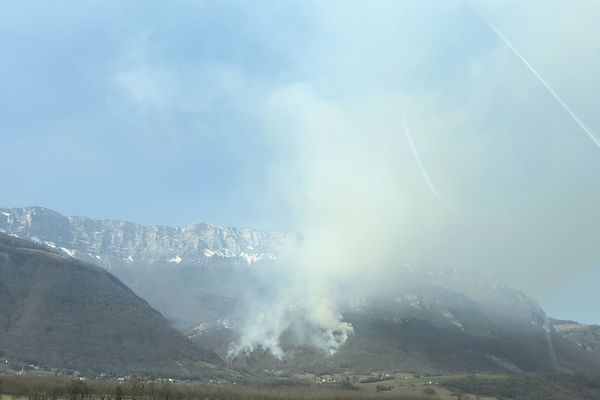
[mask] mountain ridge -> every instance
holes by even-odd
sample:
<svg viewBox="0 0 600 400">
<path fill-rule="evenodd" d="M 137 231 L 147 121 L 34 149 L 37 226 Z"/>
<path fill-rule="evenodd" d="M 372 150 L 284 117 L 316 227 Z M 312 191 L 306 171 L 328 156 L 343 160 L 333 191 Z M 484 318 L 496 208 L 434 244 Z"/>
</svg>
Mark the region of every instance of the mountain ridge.
<svg viewBox="0 0 600 400">
<path fill-rule="evenodd" d="M 363 362 L 377 369 L 391 366 L 396 358 L 408 357 L 404 368 L 412 363 L 425 371 L 428 365 L 441 370 L 464 369 L 466 364 L 458 362 L 466 357 L 482 368 L 531 371 L 551 371 L 556 369 L 548 355 L 547 337 L 553 337 L 562 370 L 577 371 L 579 361 L 591 370 L 600 370 L 600 360 L 586 343 L 583 347 L 579 338 L 548 323 L 548 316 L 534 299 L 498 280 L 454 268 L 405 263 L 397 265 L 392 275 L 381 279 L 379 299 L 349 299 L 342 311 L 357 328 L 357 332 L 333 359 L 319 359 L 312 350 L 299 350 L 308 356 L 287 364 L 300 369 L 339 368 L 346 364 L 356 366 Z M 299 236 L 292 233 L 262 231 L 245 228 L 225 228 L 203 223 L 192 224 L 182 228 L 142 225 L 113 220 L 96 220 L 84 217 L 67 217 L 46 208 L 0 208 L 0 230 L 30 238 L 54 248 L 56 252 L 72 257 L 88 258 L 109 270 L 165 316 L 182 331 L 188 332 L 195 342 L 225 358 L 229 346 L 239 333 L 241 311 L 248 296 L 263 295 L 261 277 L 276 273 L 284 260 L 276 258 Z M 255 371 L 278 366 L 278 362 L 258 355 L 250 369 Z M 428 347 L 441 349 L 445 360 L 430 352 Z M 453 339 L 456 346 L 447 346 Z"/>
<path fill-rule="evenodd" d="M 178 265 L 182 263 L 207 264 L 216 258 L 226 258 L 236 263 L 249 265 L 262 260 L 272 260 L 292 242 L 299 238 L 295 233 L 280 231 L 260 230 L 248 228 L 224 227 L 202 222 L 197 222 L 181 227 L 174 227 L 163 225 L 144 225 L 131 222 L 108 219 L 96 219 L 80 216 L 67 217 L 53 210 L 42 207 L 18 207 L 12 208 L 0 207 L 0 231 L 37 241 L 71 256 L 87 261 L 98 263 L 109 269 L 133 266 L 146 266 L 159 263 Z"/>
</svg>

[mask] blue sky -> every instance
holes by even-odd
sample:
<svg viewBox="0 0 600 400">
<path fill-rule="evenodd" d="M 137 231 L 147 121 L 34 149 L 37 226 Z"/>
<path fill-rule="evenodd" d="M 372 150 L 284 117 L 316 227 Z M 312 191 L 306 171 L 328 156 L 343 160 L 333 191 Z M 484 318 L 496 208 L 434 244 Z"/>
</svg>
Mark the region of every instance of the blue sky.
<svg viewBox="0 0 600 400">
<path fill-rule="evenodd" d="M 246 224 L 257 222 L 252 216 L 253 200 L 245 197 L 246 191 L 264 184 L 262 165 L 269 160 L 270 149 L 256 138 L 257 122 L 241 99 L 236 99 L 237 75 L 244 74 L 258 81 L 277 75 L 289 61 L 277 49 L 278 44 L 265 42 L 258 19 L 248 15 L 247 11 L 226 3 L 173 3 L 143 7 L 136 2 L 59 2 L 40 3 L 2 4 L 1 66 L 1 135 L 6 148 L 15 149 L 2 158 L 4 168 L 19 168 L 7 186 L 14 189 L 5 201 L 11 204 L 39 204 L 53 207 L 66 213 L 128 219 L 146 223 L 183 224 L 198 220 L 212 220 L 225 224 Z"/>
<path fill-rule="evenodd" d="M 478 1 L 469 3 L 458 1 L 301 1 L 173 1 L 169 2 L 97 1 L 0 2 L 0 134 L 3 176 L 0 201 L 7 206 L 42 205 L 69 215 L 122 219 L 148 224 L 182 225 L 196 221 L 304 231 L 324 223 L 335 227 L 331 232 L 378 229 L 404 258 L 490 270 L 530 293 L 560 316 L 600 322 L 593 282 L 600 264 L 600 184 L 600 151 L 516 56 L 473 11 L 473 4 L 510 39 L 596 135 L 600 136 L 599 100 L 600 82 L 599 3 L 592 1 Z M 425 170 L 446 204 L 431 194 L 401 129 L 402 120 L 407 120 Z"/>
</svg>

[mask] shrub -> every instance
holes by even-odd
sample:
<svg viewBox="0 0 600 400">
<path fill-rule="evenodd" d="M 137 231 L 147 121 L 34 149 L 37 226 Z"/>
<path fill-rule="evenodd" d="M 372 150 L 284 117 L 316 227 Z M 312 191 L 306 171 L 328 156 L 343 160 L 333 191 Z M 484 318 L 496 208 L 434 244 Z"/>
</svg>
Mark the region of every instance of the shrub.
<svg viewBox="0 0 600 400">
<path fill-rule="evenodd" d="M 391 391 L 393 388 L 393 386 L 383 385 L 377 385 L 376 388 L 376 392 L 389 391 Z"/>
<path fill-rule="evenodd" d="M 434 395 L 438 393 L 431 387 L 428 387 L 423 390 L 424 393 L 430 395 Z"/>
</svg>

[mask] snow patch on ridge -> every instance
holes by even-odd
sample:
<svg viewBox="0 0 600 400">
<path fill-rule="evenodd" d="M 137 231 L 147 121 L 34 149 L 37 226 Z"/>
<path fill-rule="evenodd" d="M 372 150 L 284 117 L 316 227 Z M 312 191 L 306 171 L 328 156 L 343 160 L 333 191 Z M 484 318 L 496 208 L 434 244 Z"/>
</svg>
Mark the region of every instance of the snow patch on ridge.
<svg viewBox="0 0 600 400">
<path fill-rule="evenodd" d="M 192 329 L 192 333 L 188 337 L 193 338 L 201 335 L 206 332 L 215 330 L 220 329 L 233 329 L 234 325 L 233 321 L 229 319 L 216 319 L 218 320 L 204 322 L 197 326 Z"/>
<path fill-rule="evenodd" d="M 262 257 L 256 254 L 251 254 L 243 252 L 241 253 L 240 253 L 239 257 L 245 260 L 249 265 L 262 259 Z"/>
<path fill-rule="evenodd" d="M 71 257 L 75 257 L 75 250 L 69 249 L 64 247 L 60 247 L 60 250 L 66 254 Z"/>
<path fill-rule="evenodd" d="M 182 260 L 182 259 L 178 254 L 177 256 L 170 259 L 167 261 L 170 263 L 180 264 Z"/>
</svg>

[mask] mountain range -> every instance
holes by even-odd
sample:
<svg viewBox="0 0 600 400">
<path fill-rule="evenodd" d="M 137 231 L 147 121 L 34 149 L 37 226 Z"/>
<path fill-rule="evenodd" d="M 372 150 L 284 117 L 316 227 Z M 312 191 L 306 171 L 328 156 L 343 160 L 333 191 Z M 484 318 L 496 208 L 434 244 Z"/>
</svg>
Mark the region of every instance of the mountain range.
<svg viewBox="0 0 600 400">
<path fill-rule="evenodd" d="M 597 344 L 597 327 L 551 320 L 533 299 L 498 280 L 471 271 L 414 264 L 397 265 L 403 279 L 393 275 L 384 280 L 391 283 L 376 296 L 346 299 L 342 311 L 345 320 L 353 324 L 355 333 L 333 358 L 294 342 L 293 334 L 284 334 L 283 344 L 290 356 L 280 361 L 263 351 L 228 361 L 230 366 L 260 372 L 265 370 L 308 371 L 319 373 L 336 370 L 400 370 L 430 373 L 491 370 L 520 372 L 539 371 L 600 373 L 600 357 Z M 301 238 L 295 233 L 220 227 L 203 223 L 195 223 L 185 227 L 145 226 L 121 221 L 92 219 L 84 217 L 66 217 L 52 210 L 39 207 L 0 208 L 0 231 L 34 241 L 66 259 L 78 259 L 97 264 L 114 275 L 168 319 L 171 324 L 189 336 L 194 343 L 225 358 L 230 345 L 241 334 L 240 309 L 247 293 L 261 291 L 259 275 L 271 268 L 278 268 L 279 255 Z"/>
<path fill-rule="evenodd" d="M 0 208 L 0 231 L 42 243 L 67 255 L 86 261 L 97 263 L 108 269 L 146 267 L 155 265 L 208 264 L 215 260 L 226 259 L 228 263 L 248 265 L 263 260 L 274 259 L 279 251 L 298 237 L 294 233 L 219 226 L 203 223 L 195 223 L 182 227 L 173 227 L 157 225 L 149 226 L 114 220 L 101 220 L 84 217 L 66 217 L 53 210 L 41 207 L 9 208 Z"/>
<path fill-rule="evenodd" d="M 231 296 L 239 292 L 246 283 L 249 271 L 258 264 L 273 262 L 278 254 L 298 238 L 295 233 L 258 230 L 246 228 L 222 227 L 204 223 L 194 223 L 184 227 L 148 226 L 122 221 L 93 219 L 85 217 L 66 217 L 53 210 L 41 207 L 7 208 L 0 207 L 0 231 L 42 244 L 64 255 L 100 265 L 115 275 L 180 328 L 189 328 L 203 321 L 221 318 L 225 308 L 229 313 L 233 306 Z"/>
</svg>

